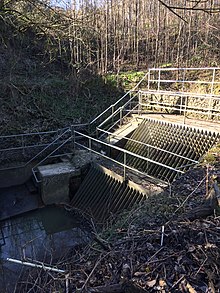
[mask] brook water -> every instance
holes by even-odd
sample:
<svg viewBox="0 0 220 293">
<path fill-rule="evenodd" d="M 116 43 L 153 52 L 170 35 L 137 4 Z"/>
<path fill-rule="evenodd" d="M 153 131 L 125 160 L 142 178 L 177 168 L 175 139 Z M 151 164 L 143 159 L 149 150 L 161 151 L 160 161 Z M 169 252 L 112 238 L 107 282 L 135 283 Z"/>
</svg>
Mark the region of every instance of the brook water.
<svg viewBox="0 0 220 293">
<path fill-rule="evenodd" d="M 84 244 L 89 241 L 89 229 L 84 226 L 83 219 L 64 209 L 56 206 L 51 206 L 36 210 L 3 222 L 1 223 L 0 250 L 0 256 L 1 260 L 0 265 L 0 292 L 14 292 L 15 285 L 18 280 L 22 270 L 28 268 L 19 264 L 15 264 L 7 261 L 6 258 L 13 258 L 19 260 L 37 261 L 44 262 L 51 265 L 56 264 L 57 260 L 72 250 L 78 245 Z"/>
</svg>

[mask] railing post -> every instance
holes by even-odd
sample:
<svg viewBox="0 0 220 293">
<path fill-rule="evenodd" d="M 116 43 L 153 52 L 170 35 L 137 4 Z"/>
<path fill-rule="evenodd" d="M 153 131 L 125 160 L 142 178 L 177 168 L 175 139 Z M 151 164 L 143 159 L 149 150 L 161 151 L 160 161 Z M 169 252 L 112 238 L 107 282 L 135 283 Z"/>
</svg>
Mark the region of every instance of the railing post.
<svg viewBox="0 0 220 293">
<path fill-rule="evenodd" d="M 76 147 L 75 141 L 76 143 L 76 138 L 75 129 L 73 125 L 71 125 L 71 132 L 72 142 L 73 146 L 72 146 L 75 154 L 75 147 L 76 149 L 75 145 Z"/>
<path fill-rule="evenodd" d="M 148 91 L 150 88 L 150 74 L 151 70 L 149 69 L 148 79 L 147 83 L 148 81 Z"/>
<path fill-rule="evenodd" d="M 212 77 L 211 87 L 211 90 L 210 91 L 211 95 L 213 95 L 214 89 L 215 77 L 215 73 L 216 69 L 214 67 Z M 212 98 L 213 100 L 212 96 L 210 96 L 209 101 L 209 108 L 208 112 L 209 110 L 208 118 L 212 118 Z"/>
<path fill-rule="evenodd" d="M 161 70 L 159 68 L 158 73 L 158 92 L 160 89 L 160 84 L 161 74 Z"/>
<path fill-rule="evenodd" d="M 138 91 L 138 99 L 139 103 L 138 108 L 138 115 L 141 115 L 142 113 L 142 95 L 140 91 Z"/>
<path fill-rule="evenodd" d="M 91 134 L 91 123 L 89 123 L 88 126 L 88 132 L 90 136 Z"/>
<path fill-rule="evenodd" d="M 211 94 L 213 94 L 214 90 L 215 76 L 216 69 L 214 67 L 213 72 L 212 78 L 211 89 Z"/>
<path fill-rule="evenodd" d="M 123 178 L 125 182 L 126 178 L 126 154 L 124 151 L 123 155 L 124 153 L 124 158 L 123 163 L 124 161 L 123 172 Z"/>
<path fill-rule="evenodd" d="M 183 77 L 182 82 L 183 80 L 182 85 L 182 90 L 184 93 L 185 89 L 185 84 L 186 74 L 186 70 L 184 67 L 183 72 Z"/>
<path fill-rule="evenodd" d="M 25 153 L 24 148 L 24 136 L 22 134 L 21 139 L 22 147 L 22 151 L 23 157 Z"/>
<path fill-rule="evenodd" d="M 91 145 L 91 137 L 89 137 L 89 150 L 90 162 L 92 160 L 92 156 L 91 147 L 92 143 Z"/>
<path fill-rule="evenodd" d="M 131 91 L 129 94 L 129 102 L 130 100 L 129 105 L 129 109 L 131 112 L 132 107 L 132 103 L 131 98 L 132 94 L 131 96 Z"/>
<path fill-rule="evenodd" d="M 122 126 L 122 120 L 123 116 L 121 115 L 123 115 L 122 111 L 123 107 L 120 107 L 120 126 Z"/>
<path fill-rule="evenodd" d="M 186 120 L 187 109 L 188 101 L 188 96 L 185 97 L 185 101 L 184 114 L 183 123 L 185 126 Z"/>
<path fill-rule="evenodd" d="M 185 83 L 186 73 L 186 69 L 183 69 L 182 84 L 182 92 L 186 91 L 185 90 Z M 181 101 L 180 112 L 180 116 L 184 110 L 183 108 L 187 108 L 182 106 L 184 106 L 183 103 L 187 104 L 186 103 L 186 98 L 183 97 L 183 95 L 181 95 Z M 183 115 L 184 113 L 184 117 L 186 113 L 184 111 Z M 185 116 L 184 118 L 184 125 L 185 123 Z"/>
<path fill-rule="evenodd" d="M 149 172 L 149 161 L 147 159 L 147 175 Z M 147 157 L 149 160 L 149 147 L 148 145 L 147 152 Z"/>
<path fill-rule="evenodd" d="M 113 114 L 115 110 L 114 107 L 114 105 L 112 105 L 112 122 L 113 124 L 114 120 Z"/>
</svg>

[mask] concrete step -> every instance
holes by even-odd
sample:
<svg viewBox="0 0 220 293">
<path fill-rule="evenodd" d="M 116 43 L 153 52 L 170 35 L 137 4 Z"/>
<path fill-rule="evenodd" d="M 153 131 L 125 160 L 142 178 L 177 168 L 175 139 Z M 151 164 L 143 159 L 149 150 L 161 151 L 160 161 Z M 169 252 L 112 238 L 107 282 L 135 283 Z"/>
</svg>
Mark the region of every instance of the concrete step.
<svg viewBox="0 0 220 293">
<path fill-rule="evenodd" d="M 141 121 L 135 118 L 130 118 L 128 122 L 120 126 L 115 130 L 113 131 L 111 135 L 108 135 L 105 140 L 107 142 L 113 145 L 119 144 L 117 143 L 124 137 L 130 136 L 132 132 L 136 129 Z"/>
</svg>

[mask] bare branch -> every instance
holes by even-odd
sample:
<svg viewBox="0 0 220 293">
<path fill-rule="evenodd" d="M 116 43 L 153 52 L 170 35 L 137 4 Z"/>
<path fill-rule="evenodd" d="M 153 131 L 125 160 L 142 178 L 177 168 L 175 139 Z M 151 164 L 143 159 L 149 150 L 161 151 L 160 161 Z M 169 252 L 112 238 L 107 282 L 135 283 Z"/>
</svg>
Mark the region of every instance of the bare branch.
<svg viewBox="0 0 220 293">
<path fill-rule="evenodd" d="M 174 5 L 168 4 L 161 0 L 158 0 L 159 2 L 173 13 L 177 16 L 181 18 L 183 21 L 183 19 L 180 15 L 175 12 L 175 10 L 195 11 L 201 11 L 207 13 L 213 14 L 214 13 L 220 13 L 220 6 L 216 6 L 215 8 L 211 2 L 209 7 L 202 7 L 198 5 L 203 4 L 209 3 L 209 1 L 207 0 L 203 1 L 203 0 L 190 1 L 186 1 L 190 4 L 187 6 Z"/>
<path fill-rule="evenodd" d="M 174 11 L 175 8 L 171 7 L 161 0 L 158 0 L 159 2 L 169 10 L 175 15 L 185 22 L 187 22 L 184 18 Z"/>
</svg>

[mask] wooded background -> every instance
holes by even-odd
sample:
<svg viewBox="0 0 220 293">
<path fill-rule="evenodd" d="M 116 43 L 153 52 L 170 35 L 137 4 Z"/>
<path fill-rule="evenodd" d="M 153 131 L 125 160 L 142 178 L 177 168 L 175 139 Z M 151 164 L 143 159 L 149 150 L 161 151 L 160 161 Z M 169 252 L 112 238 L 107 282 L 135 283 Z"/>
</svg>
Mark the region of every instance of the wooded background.
<svg viewBox="0 0 220 293">
<path fill-rule="evenodd" d="M 0 84 L 1 88 L 0 101 L 0 133 L 5 134 L 51 130 L 71 124 L 85 122 L 93 118 L 121 96 L 128 89 L 138 82 L 138 78 L 144 75 L 149 67 L 169 66 L 176 67 L 185 67 L 218 66 L 220 59 L 219 49 L 220 41 L 220 0 L 88 0 L 56 1 L 34 0 L 0 0 Z"/>
<path fill-rule="evenodd" d="M 59 60 L 65 61 L 75 71 L 87 67 L 98 73 L 105 73 L 109 71 L 117 72 L 128 69 L 136 69 L 171 64 L 179 67 L 190 66 L 216 66 L 219 61 L 220 29 L 219 9 L 220 5 L 219 1 L 199 0 L 195 1 L 183 0 L 170 0 L 164 1 L 156 0 L 88 0 L 57 1 L 61 7 L 56 6 L 55 2 L 35 0 L 17 1 L 8 1 L 1 1 L 0 10 L 0 16 L 1 28 L 3 23 L 10 27 L 10 39 L 13 43 L 13 37 L 26 31 L 36 35 L 38 43 L 40 39 L 45 53 L 41 58 L 46 57 L 48 62 Z M 1 40 L 7 46 L 5 38 Z M 39 44 L 35 43 L 38 48 Z"/>
</svg>

